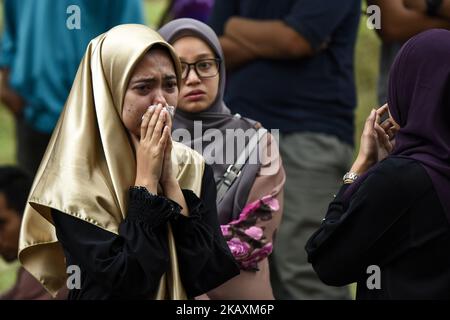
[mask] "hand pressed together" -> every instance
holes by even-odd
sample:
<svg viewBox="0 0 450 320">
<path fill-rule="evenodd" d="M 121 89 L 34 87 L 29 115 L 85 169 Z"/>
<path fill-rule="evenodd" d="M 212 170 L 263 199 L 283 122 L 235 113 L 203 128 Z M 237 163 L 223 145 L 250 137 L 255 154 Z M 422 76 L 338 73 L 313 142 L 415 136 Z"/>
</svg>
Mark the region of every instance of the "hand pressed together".
<svg viewBox="0 0 450 320">
<path fill-rule="evenodd" d="M 168 112 L 163 108 L 161 104 L 158 105 L 149 107 L 142 119 L 140 130 L 140 137 L 132 136 L 133 141 L 136 151 L 137 170 L 136 175 L 135 185 L 144 186 L 151 192 L 156 194 L 162 175 L 166 180 L 166 176 L 171 173 L 167 168 L 171 162 L 170 159 L 170 150 L 166 156 L 167 149 L 171 150 L 172 146 L 170 132 L 170 128 L 167 124 L 169 117 Z"/>
</svg>

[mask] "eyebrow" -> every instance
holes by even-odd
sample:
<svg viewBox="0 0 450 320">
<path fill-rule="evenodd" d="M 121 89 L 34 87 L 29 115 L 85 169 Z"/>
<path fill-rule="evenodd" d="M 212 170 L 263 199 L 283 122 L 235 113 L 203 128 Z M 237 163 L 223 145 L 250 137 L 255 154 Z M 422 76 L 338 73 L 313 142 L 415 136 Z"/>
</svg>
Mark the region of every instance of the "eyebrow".
<svg viewBox="0 0 450 320">
<path fill-rule="evenodd" d="M 141 83 L 151 83 L 156 81 L 156 78 L 154 77 L 139 77 L 141 78 L 132 79 L 130 83 L 132 84 Z M 168 74 L 163 76 L 163 80 L 165 81 L 176 80 L 176 75 L 172 74 Z"/>
<path fill-rule="evenodd" d="M 197 55 L 193 58 L 196 60 L 201 59 L 213 59 L 216 57 L 213 54 L 209 53 L 202 53 Z M 185 59 L 184 57 L 180 57 L 180 59 Z"/>
</svg>

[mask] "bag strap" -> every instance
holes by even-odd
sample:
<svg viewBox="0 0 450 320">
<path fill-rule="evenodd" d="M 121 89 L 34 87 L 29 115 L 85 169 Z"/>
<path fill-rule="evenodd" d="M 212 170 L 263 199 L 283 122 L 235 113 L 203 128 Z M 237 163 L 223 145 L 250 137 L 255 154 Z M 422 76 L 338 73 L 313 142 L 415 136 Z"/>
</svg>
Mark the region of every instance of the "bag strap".
<svg viewBox="0 0 450 320">
<path fill-rule="evenodd" d="M 256 132 L 251 138 L 249 142 L 237 159 L 236 163 L 232 164 L 228 167 L 226 171 L 216 185 L 217 189 L 217 199 L 216 203 L 219 204 L 224 197 L 226 193 L 231 187 L 235 181 L 240 175 L 242 171 L 242 169 L 246 163 L 250 155 L 254 150 L 257 146 L 262 137 L 267 133 L 267 129 L 260 127 Z"/>
</svg>

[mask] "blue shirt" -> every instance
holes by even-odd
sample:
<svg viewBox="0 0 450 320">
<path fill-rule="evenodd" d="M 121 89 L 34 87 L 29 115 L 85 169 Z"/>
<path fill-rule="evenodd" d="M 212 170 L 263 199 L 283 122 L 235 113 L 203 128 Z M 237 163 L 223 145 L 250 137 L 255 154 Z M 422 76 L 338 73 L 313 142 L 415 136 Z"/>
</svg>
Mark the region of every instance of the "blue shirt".
<svg viewBox="0 0 450 320">
<path fill-rule="evenodd" d="M 333 135 L 349 144 L 353 144 L 354 126 L 354 111 L 356 104 L 356 92 L 354 82 L 354 50 L 361 11 L 361 0 L 240 0 L 216 0 L 209 23 L 219 36 L 223 34 L 226 21 L 234 15 L 257 20 L 281 20 L 300 34 L 317 50 L 325 43 L 327 47 L 311 58 L 278 60 L 272 59 L 258 59 L 246 64 L 228 75 L 225 101 L 232 111 L 259 121 L 267 128 L 277 128 L 284 132 L 299 132 L 306 131 Z"/>
<path fill-rule="evenodd" d="M 81 59 L 90 40 L 118 24 L 131 23 L 144 23 L 141 0 L 4 0 L 4 28 L 1 45 L 0 58 L 0 66 L 10 68 L 10 86 L 14 89 L 25 99 L 26 103 L 24 114 L 26 121 L 38 131 L 49 133 L 53 130 L 70 90 Z M 71 4 L 79 7 L 79 29 L 70 29 L 67 25 L 76 27 L 76 11 L 67 9 Z"/>
</svg>

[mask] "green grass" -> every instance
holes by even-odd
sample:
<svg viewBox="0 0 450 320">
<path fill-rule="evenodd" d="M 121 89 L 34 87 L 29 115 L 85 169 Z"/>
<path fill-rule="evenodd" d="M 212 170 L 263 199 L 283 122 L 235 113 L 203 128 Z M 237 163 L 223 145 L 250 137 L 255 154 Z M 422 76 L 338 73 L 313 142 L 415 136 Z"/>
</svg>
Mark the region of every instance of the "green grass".
<svg viewBox="0 0 450 320">
<path fill-rule="evenodd" d="M 355 70 L 358 99 L 358 105 L 356 111 L 356 118 L 355 122 L 356 128 L 355 140 L 358 148 L 360 136 L 365 119 L 372 108 L 377 107 L 376 92 L 376 84 L 378 72 L 379 60 L 379 51 L 380 43 L 374 31 L 370 30 L 366 27 L 365 19 L 361 19 L 356 50 L 356 65 Z M 11 164 L 15 163 L 15 151 L 14 122 L 12 117 L 8 111 L 4 107 L 0 105 L 0 165 L 5 164 Z M 147 21 L 150 26 L 155 27 L 159 20 L 159 16 L 166 5 L 166 0 L 145 0 L 145 13 Z M 0 260 L 0 292 L 10 286 L 14 282 L 17 264 L 7 265 Z M 352 286 L 352 291 L 354 295 L 354 286 Z"/>
<path fill-rule="evenodd" d="M 147 23 L 150 27 L 156 28 L 163 10 L 166 8 L 167 2 L 166 0 L 146 0 L 145 3 L 145 7 Z"/>
<path fill-rule="evenodd" d="M 17 262 L 11 264 L 7 264 L 2 260 L 0 258 L 0 293 L 6 290 L 12 286 L 16 279 L 16 272 L 19 265 L 19 263 Z"/>
<path fill-rule="evenodd" d="M 356 112 L 355 127 L 356 125 L 355 136 L 356 145 L 355 150 L 358 150 L 360 137 L 364 124 L 365 120 L 369 114 L 371 109 L 378 106 L 376 94 L 379 64 L 380 48 L 380 41 L 376 34 L 373 30 L 369 30 L 366 26 L 366 19 L 361 19 L 356 49 L 355 64 L 355 71 L 358 102 Z"/>
<path fill-rule="evenodd" d="M 4 106 L 0 105 L 0 164 L 13 164 L 15 161 L 14 157 L 15 153 L 14 129 L 15 127 L 13 119 L 10 112 L 6 110 Z"/>
</svg>

